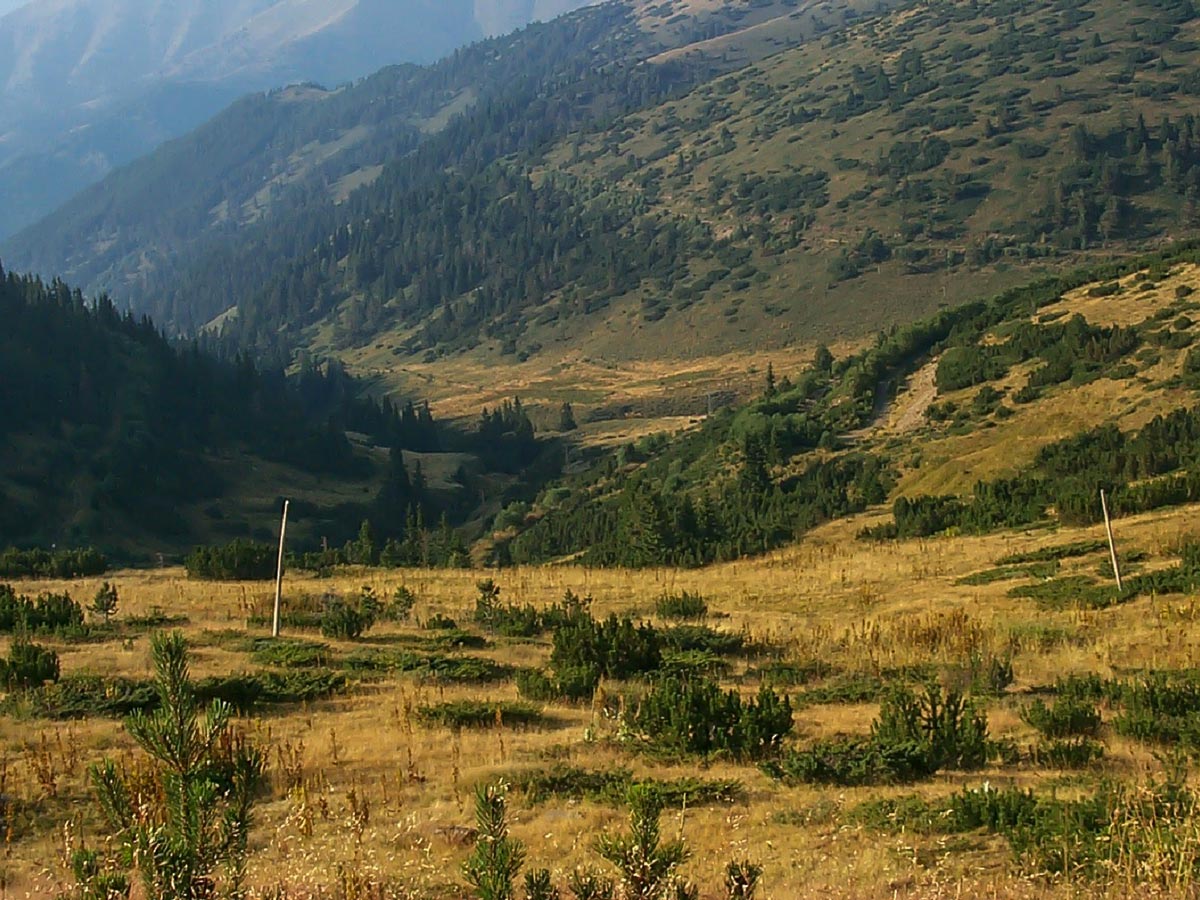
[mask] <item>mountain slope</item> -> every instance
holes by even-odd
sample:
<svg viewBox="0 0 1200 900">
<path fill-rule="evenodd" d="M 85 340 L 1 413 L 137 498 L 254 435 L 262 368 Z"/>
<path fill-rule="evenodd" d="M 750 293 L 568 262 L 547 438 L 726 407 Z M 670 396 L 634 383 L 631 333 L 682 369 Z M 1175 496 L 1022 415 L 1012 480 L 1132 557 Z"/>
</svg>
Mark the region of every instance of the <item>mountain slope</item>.
<svg viewBox="0 0 1200 900">
<path fill-rule="evenodd" d="M 412 84 L 443 84 L 445 93 L 415 125 L 425 130 L 414 154 L 404 136 L 279 190 L 249 225 L 222 237 L 207 223 L 187 226 L 178 243 L 125 230 L 140 206 L 115 182 L 5 246 L 4 253 L 37 270 L 60 265 L 186 331 L 220 316 L 228 340 L 285 357 L 301 345 L 346 352 L 358 346 L 379 345 L 400 365 L 414 354 L 535 352 L 540 346 L 575 346 L 585 334 L 609 332 L 603 354 L 707 353 L 822 336 L 854 335 L 907 320 L 1090 254 L 1109 255 L 1192 232 L 1200 221 L 1200 141 L 1191 111 L 1200 20 L 1185 0 L 1136 0 L 1137 16 L 1115 0 L 993 0 L 979 3 L 802 3 L 797 6 L 610 5 L 479 48 L 414 75 Z M 279 172 L 248 157 L 246 171 L 272 180 Z M 135 191 L 150 170 L 134 166 L 121 176 Z M 358 111 L 347 107 L 347 119 L 329 140 L 347 139 Z M 217 122 L 191 145 L 223 133 Z M 250 151 L 229 128 L 223 138 Z"/>
<path fill-rule="evenodd" d="M 0 17 L 0 178 L 0 195 L 13 198 L 0 213 L 0 237 L 36 219 L 111 169 L 198 125 L 243 93 L 304 81 L 336 84 L 362 76 L 386 64 L 407 61 L 429 62 L 466 43 L 526 24 L 533 17 L 569 10 L 572 0 L 510 4 L 488 0 L 433 3 L 428 0 L 172 0 L 40 0 Z M 141 126 L 121 135 L 122 124 L 135 114 Z"/>
<path fill-rule="evenodd" d="M 246 360 L 224 363 L 195 347 L 174 347 L 146 320 L 121 315 L 106 299 L 90 305 L 59 280 L 49 284 L 0 271 L 0 312 L 6 325 L 0 337 L 0 430 L 0 546 L 93 544 L 126 557 L 181 549 L 196 540 L 269 535 L 281 494 L 296 500 L 296 535 L 314 543 L 322 533 L 334 537 L 356 528 L 367 506 L 362 501 L 391 484 L 389 495 L 436 506 L 436 497 L 410 488 L 398 490 L 394 471 L 377 463 L 380 443 L 398 448 L 434 449 L 436 441 L 431 420 L 356 398 L 358 386 L 339 369 L 310 366 L 292 381 L 261 372 Z M 346 429 L 363 433 L 352 445 Z"/>
<path fill-rule="evenodd" d="M 613 454 L 598 454 L 592 465 L 549 487 L 533 505 L 515 504 L 497 518 L 497 558 L 520 563 L 582 557 L 584 562 L 615 565 L 693 565 L 759 554 L 793 541 L 820 522 L 865 514 L 863 538 L 884 539 L 1100 522 L 1099 488 L 1107 489 L 1111 511 L 1121 517 L 1200 500 L 1195 464 L 1200 457 L 1200 350 L 1196 350 L 1200 251 L 1193 247 L 1031 283 L 901 328 L 862 352 L 837 360 L 824 352 L 801 371 L 767 372 L 758 400 L 714 415 L 675 437 L 646 438 Z M 890 517 L 881 504 L 894 500 Z"/>
<path fill-rule="evenodd" d="M 126 170 L 4 246 L 4 255 L 25 268 L 60 271 L 93 287 L 105 288 L 181 328 L 197 327 L 229 308 L 231 297 L 256 293 L 313 250 L 313 234 L 328 234 L 363 217 L 396 221 L 389 206 L 399 190 L 443 191 L 476 179 L 496 179 L 488 169 L 513 152 L 534 156 L 573 132 L 592 131 L 626 111 L 651 107 L 715 73 L 743 63 L 745 54 L 699 52 L 645 66 L 640 61 L 723 34 L 736 34 L 774 20 L 776 41 L 792 45 L 880 3 L 837 1 L 790 5 L 763 3 L 707 8 L 704 4 L 608 5 L 464 51 L 429 69 L 385 72 L 317 104 L 294 106 L 291 97 L 253 107 L 260 115 L 289 120 L 262 153 L 255 133 L 235 114 L 223 116 L 171 150 Z M 312 173 L 299 172 L 287 190 L 275 180 L 290 159 L 312 140 L 306 120 L 339 110 L 318 143 L 338 150 L 346 140 L 355 144 L 355 153 L 339 153 Z M 418 156 L 397 161 L 411 148 L 402 126 L 415 124 L 427 137 Z M 226 146 L 248 165 L 232 172 L 204 149 Z M 171 192 L 186 192 L 179 203 L 155 205 L 147 202 L 168 181 Z M 230 223 L 224 215 L 252 201 L 252 215 Z M 184 161 L 201 163 L 195 179 L 178 179 Z M 226 238 L 221 227 L 248 222 L 254 225 Z M 763 42 L 750 52 L 755 59 L 777 47 Z M 293 329 L 316 322 L 308 313 L 290 323 Z M 254 248 L 243 263 L 221 257 Z M 337 206 L 352 186 L 365 184 L 347 203 Z M 324 314 L 330 302 L 321 296 L 314 309 Z M 303 141 L 282 137 L 303 128 Z M 262 193 L 257 188 L 263 181 L 279 186 Z M 386 236 L 378 249 L 395 244 L 395 236 Z M 623 199 L 610 213 L 622 217 Z M 333 293 L 343 294 L 342 285 L 327 285 Z M 382 124 L 395 130 L 378 136 Z M 445 166 L 457 159 L 457 174 Z M 568 189 L 563 202 L 576 203 Z M 219 271 L 232 278 L 210 279 Z"/>
</svg>

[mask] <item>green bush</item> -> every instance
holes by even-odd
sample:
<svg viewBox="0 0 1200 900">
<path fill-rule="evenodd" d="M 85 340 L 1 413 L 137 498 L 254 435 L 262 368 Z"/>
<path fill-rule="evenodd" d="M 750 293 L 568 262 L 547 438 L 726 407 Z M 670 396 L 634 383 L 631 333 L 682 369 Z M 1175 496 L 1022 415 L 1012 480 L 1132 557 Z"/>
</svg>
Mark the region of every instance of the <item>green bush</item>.
<svg viewBox="0 0 1200 900">
<path fill-rule="evenodd" d="M 586 800 L 616 806 L 623 806 L 630 788 L 639 785 L 652 792 L 663 809 L 733 803 L 745 793 L 741 782 L 730 779 L 704 779 L 685 777 L 664 781 L 652 779 L 636 780 L 628 769 L 609 769 L 598 771 L 559 764 L 549 768 L 517 771 L 506 776 L 506 780 L 533 804 L 552 800 Z"/>
<path fill-rule="evenodd" d="M 1070 737 L 1093 737 L 1098 734 L 1101 724 L 1101 716 L 1094 702 L 1081 697 L 1068 695 L 1059 698 L 1052 707 L 1039 698 L 1021 710 L 1021 719 L 1048 739 L 1058 739 Z"/>
<path fill-rule="evenodd" d="M 664 594 L 656 600 L 655 609 L 658 616 L 663 619 L 682 620 L 696 620 L 705 618 L 708 613 L 708 605 L 701 595 L 685 591 L 680 594 Z"/>
<path fill-rule="evenodd" d="M 291 638 L 258 638 L 253 641 L 251 659 L 261 665 L 288 668 L 309 668 L 329 666 L 331 655 L 330 647 L 326 644 Z"/>
<path fill-rule="evenodd" d="M 434 705 L 424 705 L 417 708 L 417 717 L 423 722 L 457 729 L 511 726 L 528 726 L 541 723 L 544 718 L 541 708 L 528 703 L 503 701 L 458 700 Z"/>
<path fill-rule="evenodd" d="M 83 609 L 67 594 L 44 593 L 35 598 L 17 594 L 10 585 L 0 583 L 0 633 L 11 633 L 22 629 L 32 633 L 60 632 L 81 627 L 84 621 Z"/>
<path fill-rule="evenodd" d="M 659 631 L 644 622 L 636 626 L 628 617 L 620 619 L 614 614 L 601 622 L 583 612 L 557 628 L 554 633 L 550 664 L 564 696 L 579 698 L 590 697 L 601 678 L 624 679 L 656 671 L 661 665 L 663 642 Z"/>
<path fill-rule="evenodd" d="M 104 555 L 93 549 L 69 549 L 48 551 L 43 549 L 23 550 L 11 547 L 0 553 L 0 578 L 73 578 L 94 576 L 104 574 L 108 569 L 108 561 Z"/>
<path fill-rule="evenodd" d="M 1123 711 L 1112 720 L 1113 729 L 1120 735 L 1152 743 L 1181 743 L 1190 748 L 1200 748 L 1200 673 L 1192 671 L 1176 672 L 1156 672 L 1128 681 L 1107 685 L 1109 696 L 1123 706 Z"/>
<path fill-rule="evenodd" d="M 278 549 L 272 545 L 237 539 L 225 545 L 198 546 L 185 558 L 184 565 L 190 577 L 213 580 L 266 580 L 276 577 L 277 557 Z"/>
<path fill-rule="evenodd" d="M 1082 769 L 1104 756 L 1104 746 L 1098 742 L 1085 737 L 1070 738 L 1072 739 L 1043 741 L 1032 749 L 1031 758 L 1035 764 L 1056 769 Z"/>
<path fill-rule="evenodd" d="M 25 635 L 19 635 L 13 640 L 7 660 L 0 659 L 0 684 L 9 690 L 41 687 L 44 683 L 58 681 L 60 674 L 59 656 L 52 650 L 30 642 Z"/>
<path fill-rule="evenodd" d="M 356 640 L 374 625 L 378 607 L 371 602 L 369 595 L 355 604 L 339 598 L 331 598 L 327 600 L 320 622 L 321 634 L 328 638 L 337 639 Z"/>
<path fill-rule="evenodd" d="M 535 669 L 519 669 L 515 676 L 515 681 L 519 695 L 523 698 L 537 702 L 552 702 L 561 698 L 561 693 L 558 685 L 554 679 L 543 671 Z"/>
<path fill-rule="evenodd" d="M 672 627 L 664 630 L 662 636 L 664 646 L 678 652 L 700 651 L 722 656 L 733 655 L 745 652 L 748 648 L 747 638 L 744 634 L 719 631 L 703 625 L 686 624 Z"/>
<path fill-rule="evenodd" d="M 54 719 L 76 719 L 98 716 L 121 718 L 136 712 L 150 712 L 157 708 L 159 698 L 152 683 L 144 680 L 90 675 L 68 675 L 55 682 L 31 689 L 19 698 L 9 700 L 1 708 L 12 714 L 25 714 Z M 210 677 L 195 683 L 193 687 L 198 697 L 206 702 L 221 700 L 244 712 L 264 704 L 311 702 L 328 697 L 346 686 L 346 675 L 322 669 Z"/>
<path fill-rule="evenodd" d="M 956 691 L 943 692 L 936 684 L 930 684 L 919 694 L 906 687 L 893 688 L 886 696 L 868 737 L 827 740 L 785 754 L 779 761 L 763 768 L 775 777 L 805 783 L 852 785 L 910 782 L 928 777 L 943 768 L 976 769 L 986 764 L 989 752 L 986 715 Z"/>
<path fill-rule="evenodd" d="M 737 758 L 761 759 L 777 752 L 781 744 L 792 732 L 794 725 L 791 702 L 764 685 L 753 700 L 745 700 L 735 691 L 722 691 L 714 680 L 699 677 L 683 678 L 669 676 L 657 680 L 635 706 L 625 720 L 653 746 L 670 751 L 702 755 L 725 753 Z"/>
</svg>

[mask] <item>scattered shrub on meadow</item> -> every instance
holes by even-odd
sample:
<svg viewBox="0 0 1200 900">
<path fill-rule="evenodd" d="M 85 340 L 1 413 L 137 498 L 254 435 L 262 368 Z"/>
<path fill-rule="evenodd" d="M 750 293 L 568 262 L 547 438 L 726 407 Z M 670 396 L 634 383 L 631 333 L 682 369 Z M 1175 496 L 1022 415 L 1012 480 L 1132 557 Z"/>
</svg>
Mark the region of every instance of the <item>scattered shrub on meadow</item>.
<svg viewBox="0 0 1200 900">
<path fill-rule="evenodd" d="M 458 729 L 465 728 L 481 728 L 511 726 L 527 726 L 541 723 L 544 717 L 541 708 L 528 703 L 506 701 L 460 700 L 431 705 L 419 706 L 416 711 L 417 717 L 425 723 Z"/>
<path fill-rule="evenodd" d="M 884 698 L 879 714 L 867 737 L 824 740 L 784 754 L 779 761 L 768 764 L 764 769 L 776 777 L 799 782 L 848 785 L 910 782 L 928 777 L 943 768 L 976 769 L 986 764 L 989 752 L 986 715 L 961 694 L 953 690 L 945 692 L 935 684 L 928 684 L 920 694 L 907 687 L 895 687 Z"/>
<path fill-rule="evenodd" d="M 655 747 L 676 752 L 705 755 L 725 753 L 737 758 L 760 759 L 774 754 L 794 728 L 791 701 L 763 685 L 754 699 L 745 700 L 735 691 L 724 691 L 711 679 L 667 676 L 657 680 L 626 716 L 626 723 Z"/>
<path fill-rule="evenodd" d="M 33 633 L 61 632 L 79 628 L 84 622 L 83 609 L 67 594 L 43 593 L 34 598 L 17 594 L 10 585 L 0 584 L 0 633 L 10 633 L 22 630 Z"/>
<path fill-rule="evenodd" d="M 57 682 L 60 675 L 59 656 L 52 650 L 32 643 L 24 633 L 17 635 L 12 642 L 7 659 L 0 659 L 0 685 L 9 690 L 35 688 L 39 687 L 47 682 Z"/>
<path fill-rule="evenodd" d="M 108 569 L 108 562 L 105 556 L 92 548 L 55 550 L 51 551 L 42 549 L 22 550 L 11 547 L 0 553 L 0 578 L 79 578 L 104 574 Z"/>
<path fill-rule="evenodd" d="M 198 546 L 185 559 L 184 564 L 189 577 L 212 580 L 266 580 L 276 577 L 277 557 L 278 549 L 270 544 L 258 543 L 243 539 L 236 539 L 225 545 Z"/>
<path fill-rule="evenodd" d="M 697 620 L 705 618 L 708 613 L 708 605 L 702 596 L 696 593 L 691 593 L 685 590 L 680 594 L 664 594 L 656 600 L 655 609 L 658 616 L 663 619 L 682 620 Z"/>
<path fill-rule="evenodd" d="M 1051 707 L 1040 698 L 1022 709 L 1020 715 L 1024 722 L 1037 730 L 1045 739 L 1058 739 L 1072 737 L 1093 737 L 1098 734 L 1101 724 L 1101 715 L 1094 702 L 1082 697 L 1067 694 L 1060 697 Z"/>
</svg>

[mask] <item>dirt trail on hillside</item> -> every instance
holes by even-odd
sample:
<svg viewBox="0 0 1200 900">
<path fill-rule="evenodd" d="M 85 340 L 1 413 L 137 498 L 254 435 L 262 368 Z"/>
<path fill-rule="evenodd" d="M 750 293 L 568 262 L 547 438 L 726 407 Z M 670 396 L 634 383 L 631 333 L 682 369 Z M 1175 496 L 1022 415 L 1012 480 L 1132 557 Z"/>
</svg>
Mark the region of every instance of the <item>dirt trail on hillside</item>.
<svg viewBox="0 0 1200 900">
<path fill-rule="evenodd" d="M 927 411 L 936 399 L 937 395 L 936 379 L 937 359 L 923 367 L 913 375 L 904 395 L 901 399 L 903 404 L 890 430 L 902 434 L 910 432 L 924 424 Z"/>
<path fill-rule="evenodd" d="M 924 424 L 927 411 L 937 397 L 936 377 L 937 363 L 936 359 L 921 368 L 908 379 L 895 399 L 890 398 L 893 380 L 888 379 L 880 383 L 876 389 L 874 409 L 869 423 L 846 434 L 845 439 L 857 442 L 881 433 L 898 434 L 909 433 Z"/>
</svg>

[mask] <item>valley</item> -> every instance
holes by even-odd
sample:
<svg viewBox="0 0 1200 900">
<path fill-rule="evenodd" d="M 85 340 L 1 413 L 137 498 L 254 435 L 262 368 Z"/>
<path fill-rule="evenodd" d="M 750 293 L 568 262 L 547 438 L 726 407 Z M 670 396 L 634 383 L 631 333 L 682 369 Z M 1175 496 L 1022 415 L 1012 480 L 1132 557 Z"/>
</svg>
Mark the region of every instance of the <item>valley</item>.
<svg viewBox="0 0 1200 900">
<path fill-rule="evenodd" d="M 1190 897 L 1200 895 L 1200 524 L 1200 73 L 1200 8 L 1190 0 L 621 0 L 573 9 L 556 1 L 452 8 L 238 2 L 179 24 L 170 66 L 198 72 L 333 53 L 340 40 L 398 47 L 394 19 L 450 16 L 480 39 L 357 78 L 246 94 L 203 124 L 120 168 L 0 246 L 0 900 L 711 900 Z M 228 44 L 196 37 L 226 13 L 253 16 Z M 0 221 L 23 205 L 0 159 Z M 104 35 L 131 26 L 114 0 Z"/>
</svg>

